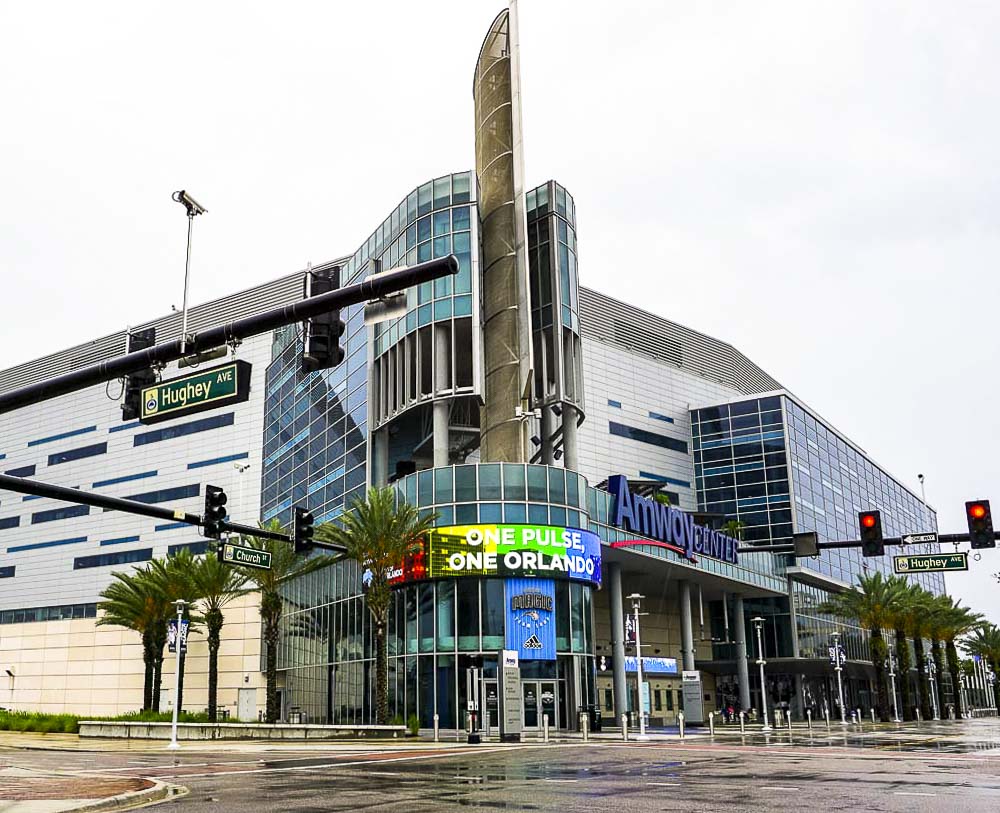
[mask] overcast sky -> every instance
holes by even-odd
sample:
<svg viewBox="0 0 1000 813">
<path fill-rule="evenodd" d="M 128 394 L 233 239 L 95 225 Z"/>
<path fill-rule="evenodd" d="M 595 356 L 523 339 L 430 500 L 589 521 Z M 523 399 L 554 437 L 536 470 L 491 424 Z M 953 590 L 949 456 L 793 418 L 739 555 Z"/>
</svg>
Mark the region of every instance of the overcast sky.
<svg viewBox="0 0 1000 813">
<path fill-rule="evenodd" d="M 963 501 L 992 495 L 1000 508 L 996 304 L 1000 286 L 1000 161 L 1000 5 L 990 2 L 604 2 L 521 0 L 521 30 L 526 179 L 530 186 L 555 177 L 577 198 L 581 283 L 733 343 L 914 490 L 921 472 L 944 531 L 965 531 Z M 472 70 L 484 32 L 503 4 L 497 0 L 341 3 L 62 3 L 1 1 L 0 6 L 0 263 L 5 307 L 0 369 L 166 313 L 182 299 L 186 220 L 170 192 L 186 187 L 210 212 L 195 223 L 191 299 L 198 303 L 352 251 L 415 184 L 473 166 Z M 948 582 L 953 593 L 1000 622 L 1000 551 L 987 551 L 968 576 Z"/>
</svg>

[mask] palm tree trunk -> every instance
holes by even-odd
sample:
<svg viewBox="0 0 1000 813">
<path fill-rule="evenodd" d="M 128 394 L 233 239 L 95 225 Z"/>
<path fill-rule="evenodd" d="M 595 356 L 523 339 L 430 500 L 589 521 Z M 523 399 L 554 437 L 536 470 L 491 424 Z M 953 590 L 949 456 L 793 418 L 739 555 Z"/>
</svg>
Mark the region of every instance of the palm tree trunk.
<svg viewBox="0 0 1000 813">
<path fill-rule="evenodd" d="M 914 645 L 920 700 L 920 711 L 924 720 L 930 720 L 933 716 L 933 707 L 930 694 L 930 687 L 926 664 L 926 656 L 923 640 L 919 633 L 914 639 Z"/>
<path fill-rule="evenodd" d="M 273 724 L 278 720 L 279 713 L 277 691 L 277 653 L 281 608 L 281 600 L 279 596 L 262 595 L 261 604 L 261 610 L 264 626 L 264 636 L 266 649 L 265 662 L 266 684 L 266 707 L 265 714 L 266 722 Z"/>
<path fill-rule="evenodd" d="M 888 652 L 888 648 L 882 633 L 881 629 L 876 628 L 871 630 L 871 651 L 875 673 L 876 695 L 876 707 L 879 718 L 882 722 L 888 722 L 889 718 L 888 709 L 888 695 L 885 672 L 885 663 Z"/>
<path fill-rule="evenodd" d="M 936 666 L 938 704 L 939 716 L 943 719 L 947 719 L 946 704 L 946 698 L 943 678 L 945 673 L 943 653 L 941 647 L 941 642 L 936 639 L 932 639 L 932 657 Z"/>
<path fill-rule="evenodd" d="M 376 669 L 376 724 L 385 725 L 388 720 L 388 665 L 386 645 L 386 627 L 387 619 L 385 617 L 374 620 L 374 642 L 376 649 L 375 665 Z"/>
<path fill-rule="evenodd" d="M 153 693 L 154 666 L 155 652 L 154 653 L 151 631 L 143 631 L 142 638 L 144 673 L 144 678 L 142 710 L 147 711 L 152 709 Z"/>
<path fill-rule="evenodd" d="M 961 717 L 965 711 L 960 684 L 960 666 L 956 648 L 953 639 L 946 642 L 946 650 L 948 670 L 951 677 L 952 687 L 957 717 Z"/>
<path fill-rule="evenodd" d="M 207 630 L 209 656 L 208 673 L 208 716 L 210 722 L 216 722 L 217 712 L 218 666 L 218 659 L 223 621 L 222 612 L 216 608 L 206 613 L 205 619 Z"/>
<path fill-rule="evenodd" d="M 910 669 L 910 653 L 904 629 L 896 628 L 895 633 L 895 643 L 897 667 L 897 679 L 899 683 L 900 701 L 903 721 L 910 721 L 914 719 L 913 710 L 913 701 L 909 677 Z"/>
<path fill-rule="evenodd" d="M 162 677 L 163 657 L 162 646 L 156 650 L 154 657 L 154 670 L 153 691 L 152 710 L 158 713 L 160 710 L 160 700 L 162 688 Z"/>
<path fill-rule="evenodd" d="M 1000 658 L 994 658 L 991 664 L 991 668 L 995 676 L 994 682 L 993 683 L 994 703 L 997 709 L 1000 709 Z"/>
</svg>

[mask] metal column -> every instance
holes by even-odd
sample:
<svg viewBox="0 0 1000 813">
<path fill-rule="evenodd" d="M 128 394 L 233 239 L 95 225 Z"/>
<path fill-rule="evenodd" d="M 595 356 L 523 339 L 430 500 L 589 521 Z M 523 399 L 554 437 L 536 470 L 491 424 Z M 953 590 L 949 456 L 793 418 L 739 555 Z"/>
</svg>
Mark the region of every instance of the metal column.
<svg viewBox="0 0 1000 813">
<path fill-rule="evenodd" d="M 794 594 L 794 582 L 790 575 L 787 579 L 787 589 L 789 605 L 792 646 L 792 653 L 795 660 L 800 658 L 800 650 L 797 621 L 797 611 Z M 800 719 L 805 719 L 805 705 L 803 693 L 803 677 L 797 671 L 794 675 L 794 693 L 789 710 L 797 713 Z"/>
<path fill-rule="evenodd" d="M 626 713 L 628 707 L 625 662 L 625 637 L 621 567 L 619 563 L 609 563 L 610 602 L 613 664 L 613 687 L 615 723 L 620 722 L 622 715 Z"/>
<path fill-rule="evenodd" d="M 440 393 L 449 388 L 449 365 L 450 345 L 448 333 L 440 326 L 434 326 L 434 343 L 435 399 L 433 403 L 433 467 L 441 467 L 449 465 L 449 422 L 450 400 L 441 397 Z"/>
<path fill-rule="evenodd" d="M 541 409 L 541 422 L 540 426 L 541 442 L 541 463 L 545 465 L 553 465 L 554 461 L 554 444 L 553 440 L 554 428 L 554 414 L 550 406 L 543 406 Z"/>
<path fill-rule="evenodd" d="M 386 426 L 372 432 L 373 447 L 372 452 L 373 469 L 372 478 L 372 485 L 376 487 L 384 487 L 388 481 L 388 431 Z"/>
<path fill-rule="evenodd" d="M 683 579 L 679 584 L 679 596 L 681 620 L 681 631 L 682 647 L 683 669 L 689 671 L 695 669 L 695 653 L 691 611 L 690 583 Z"/>
<path fill-rule="evenodd" d="M 747 654 L 746 631 L 744 608 L 744 603 L 742 595 L 736 594 L 734 602 L 734 617 L 736 652 L 736 663 L 741 711 L 747 712 L 751 707 L 751 702 Z"/>
<path fill-rule="evenodd" d="M 572 471 L 578 471 L 577 415 L 576 408 L 564 402 L 562 419 L 563 433 L 563 441 L 564 463 L 565 468 Z"/>
</svg>

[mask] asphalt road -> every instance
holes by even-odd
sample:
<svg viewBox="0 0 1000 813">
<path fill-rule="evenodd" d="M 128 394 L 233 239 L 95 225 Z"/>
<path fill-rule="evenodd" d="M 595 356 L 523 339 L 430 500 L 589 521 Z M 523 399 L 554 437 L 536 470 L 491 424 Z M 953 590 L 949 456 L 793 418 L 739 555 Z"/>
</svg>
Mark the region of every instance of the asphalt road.
<svg viewBox="0 0 1000 813">
<path fill-rule="evenodd" d="M 685 811 L 850 810 L 995 812 L 1000 809 L 1000 743 L 979 735 L 962 750 L 902 750 L 890 740 L 863 748 L 828 742 L 815 748 L 798 743 L 743 745 L 739 741 L 629 744 L 613 742 L 435 747 L 428 743 L 407 747 L 340 746 L 269 752 L 258 748 L 197 750 L 193 744 L 177 752 L 83 752 L 3 751 L 2 763 L 107 775 L 152 777 L 187 787 L 188 795 L 164 804 L 180 813 L 219 810 L 250 813 L 310 811 L 443 811 L 447 810 L 634 811 L 681 810 Z M 923 740 L 920 746 L 933 748 L 933 740 Z"/>
</svg>

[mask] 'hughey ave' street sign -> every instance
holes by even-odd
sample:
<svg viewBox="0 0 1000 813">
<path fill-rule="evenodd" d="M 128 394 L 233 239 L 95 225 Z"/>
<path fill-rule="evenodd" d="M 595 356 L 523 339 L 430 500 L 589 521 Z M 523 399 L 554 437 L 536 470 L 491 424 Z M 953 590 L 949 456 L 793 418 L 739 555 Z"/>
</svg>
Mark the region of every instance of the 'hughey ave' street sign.
<svg viewBox="0 0 1000 813">
<path fill-rule="evenodd" d="M 271 569 L 271 560 L 272 556 L 270 552 L 250 547 L 246 547 L 225 543 L 223 547 L 223 559 L 225 563 L 261 569 Z"/>
<path fill-rule="evenodd" d="M 893 556 L 894 569 L 897 574 L 949 571 L 968 571 L 968 555 L 965 551 L 955 553 L 924 554 Z"/>
<path fill-rule="evenodd" d="M 246 401 L 249 397 L 251 364 L 238 360 L 218 367 L 193 373 L 142 389 L 141 423 L 146 424 L 181 417 L 206 410 Z"/>
</svg>

